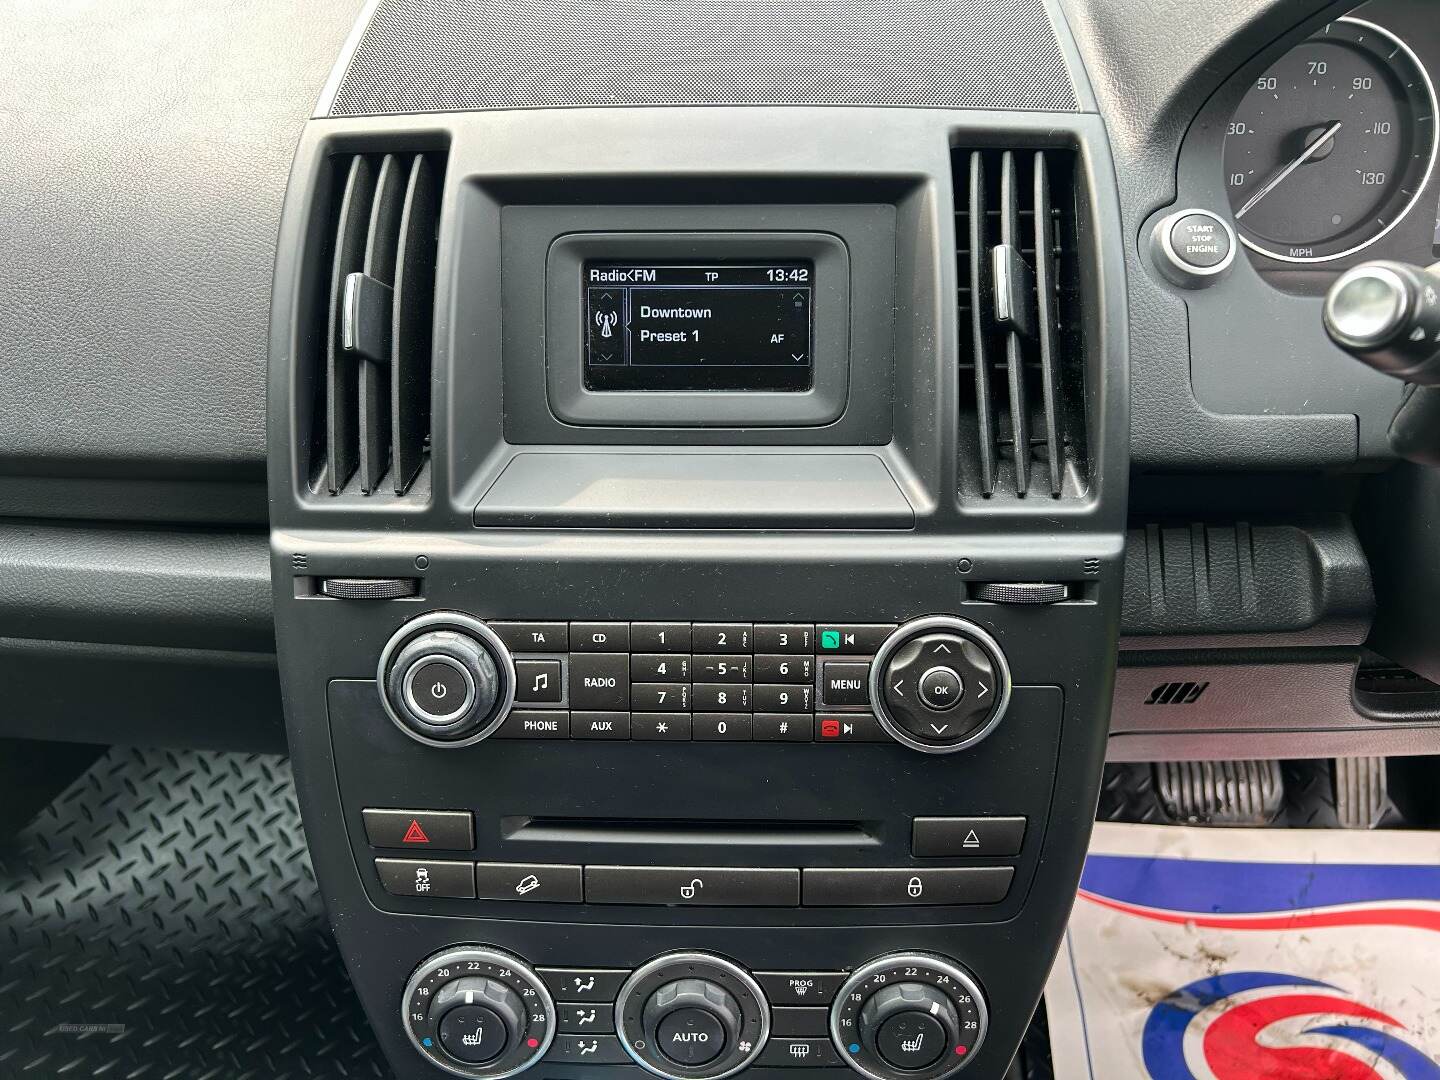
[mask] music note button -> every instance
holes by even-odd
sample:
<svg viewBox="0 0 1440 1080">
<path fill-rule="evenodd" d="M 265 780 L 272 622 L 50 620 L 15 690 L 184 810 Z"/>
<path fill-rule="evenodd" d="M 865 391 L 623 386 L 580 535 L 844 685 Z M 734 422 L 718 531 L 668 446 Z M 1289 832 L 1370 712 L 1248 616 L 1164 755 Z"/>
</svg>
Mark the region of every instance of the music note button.
<svg viewBox="0 0 1440 1080">
<path fill-rule="evenodd" d="M 548 703 L 559 703 L 562 699 L 561 664 L 559 660 L 543 659 L 531 660 L 523 659 L 515 661 L 516 679 L 516 702 L 525 704 Z"/>
</svg>

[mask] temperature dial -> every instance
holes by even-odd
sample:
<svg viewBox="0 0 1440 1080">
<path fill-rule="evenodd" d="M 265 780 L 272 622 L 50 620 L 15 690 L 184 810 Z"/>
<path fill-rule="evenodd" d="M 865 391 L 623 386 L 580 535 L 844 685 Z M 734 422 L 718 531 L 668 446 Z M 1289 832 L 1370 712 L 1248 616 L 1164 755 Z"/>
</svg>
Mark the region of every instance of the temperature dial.
<svg viewBox="0 0 1440 1080">
<path fill-rule="evenodd" d="M 856 1071 L 871 1080 L 940 1080 L 964 1068 L 974 1057 L 986 1034 L 988 1014 L 982 993 L 975 981 L 952 961 L 928 954 L 900 954 L 875 959 L 854 972 L 837 996 L 830 1020 L 831 1035 L 843 1059 Z"/>
<path fill-rule="evenodd" d="M 496 1080 L 522 1072 L 546 1053 L 555 1035 L 554 1003 L 542 980 L 527 964 L 510 954 L 484 946 L 455 946 L 427 959 L 406 983 L 401 1015 L 408 1036 L 417 1050 L 435 1065 L 458 1076 Z"/>
</svg>

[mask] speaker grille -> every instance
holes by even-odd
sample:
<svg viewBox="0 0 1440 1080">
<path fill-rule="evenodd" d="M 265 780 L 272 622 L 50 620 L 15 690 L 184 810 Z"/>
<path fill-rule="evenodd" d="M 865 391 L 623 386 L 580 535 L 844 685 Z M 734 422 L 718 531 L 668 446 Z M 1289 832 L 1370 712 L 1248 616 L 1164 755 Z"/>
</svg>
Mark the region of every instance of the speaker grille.
<svg viewBox="0 0 1440 1080">
<path fill-rule="evenodd" d="M 1013 0 L 1000 9 L 988 0 L 880 0 L 865 4 L 836 0 L 453 0 L 381 0 L 332 99 L 331 116 L 354 116 L 500 108 L 638 104 L 655 105 L 874 105 L 1074 111 L 1078 103 L 1043 0 Z"/>
</svg>

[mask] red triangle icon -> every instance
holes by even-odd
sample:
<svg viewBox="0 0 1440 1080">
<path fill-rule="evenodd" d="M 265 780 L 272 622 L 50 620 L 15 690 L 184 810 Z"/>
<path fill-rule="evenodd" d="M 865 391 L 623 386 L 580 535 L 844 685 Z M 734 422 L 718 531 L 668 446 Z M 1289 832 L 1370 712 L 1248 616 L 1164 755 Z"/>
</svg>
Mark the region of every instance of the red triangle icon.
<svg viewBox="0 0 1440 1080">
<path fill-rule="evenodd" d="M 403 838 L 404 844 L 427 844 L 431 841 L 424 831 L 417 820 L 412 820 Z"/>
</svg>

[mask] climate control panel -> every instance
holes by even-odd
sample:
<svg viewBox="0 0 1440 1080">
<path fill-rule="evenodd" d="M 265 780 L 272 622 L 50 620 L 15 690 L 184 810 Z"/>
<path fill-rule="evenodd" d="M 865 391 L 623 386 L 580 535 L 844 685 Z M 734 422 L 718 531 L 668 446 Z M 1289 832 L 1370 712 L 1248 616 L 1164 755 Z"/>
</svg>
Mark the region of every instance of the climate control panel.
<svg viewBox="0 0 1440 1080">
<path fill-rule="evenodd" d="M 534 968 L 509 953 L 485 945 L 458 945 L 431 956 L 416 969 L 405 989 L 402 1012 L 411 1043 L 433 1063 L 454 1074 L 484 1080 L 500 1080 L 537 1064 L 636 1065 L 666 1080 L 722 1080 L 753 1065 L 811 1070 L 846 1065 L 869 1080 L 942 1080 L 969 1064 L 985 1037 L 989 1017 L 984 996 L 974 978 L 953 960 L 927 953 L 891 953 L 846 972 L 750 972 L 726 957 L 702 951 L 665 953 L 636 968 Z"/>
<path fill-rule="evenodd" d="M 410 738 L 437 747 L 464 747 L 489 737 L 532 740 L 743 741 L 854 743 L 895 741 L 924 753 L 950 753 L 970 747 L 988 735 L 1001 720 L 1011 697 L 1008 665 L 999 643 L 977 624 L 951 616 L 930 616 L 898 624 L 486 621 L 458 612 L 433 612 L 408 623 L 389 640 L 379 661 L 378 682 L 387 714 Z"/>
</svg>

